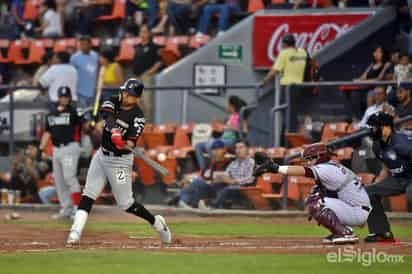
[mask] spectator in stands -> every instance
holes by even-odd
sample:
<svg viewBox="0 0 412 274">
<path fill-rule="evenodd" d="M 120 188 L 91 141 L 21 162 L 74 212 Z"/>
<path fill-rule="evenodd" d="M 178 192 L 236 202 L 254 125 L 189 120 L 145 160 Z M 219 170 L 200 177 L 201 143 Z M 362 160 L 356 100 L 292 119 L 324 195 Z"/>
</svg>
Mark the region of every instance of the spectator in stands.
<svg viewBox="0 0 412 274">
<path fill-rule="evenodd" d="M 225 147 L 230 147 L 235 143 L 238 138 L 238 133 L 240 126 L 240 120 L 239 113 L 241 108 L 246 105 L 246 102 L 239 97 L 234 95 L 231 95 L 228 100 L 227 110 L 230 114 L 225 124 L 223 134 L 219 139 L 225 144 Z M 210 154 L 212 144 L 213 144 L 214 140 L 207 142 L 201 142 L 196 144 L 195 149 L 196 158 L 200 169 L 202 170 L 206 168 L 206 163 L 202 153 L 207 152 Z"/>
<path fill-rule="evenodd" d="M 162 66 L 162 62 L 159 53 L 159 47 L 153 43 L 152 39 L 152 35 L 148 26 L 149 25 L 142 25 L 139 36 L 141 40 L 135 49 L 135 54 L 133 64 L 133 71 L 137 78 L 139 78 L 144 84 L 147 87 L 151 86 L 153 76 L 160 70 Z M 147 122 L 152 120 L 152 91 L 147 91 L 143 93 L 143 108 Z"/>
<path fill-rule="evenodd" d="M 167 8 L 167 0 L 162 0 L 160 1 L 159 2 L 159 13 L 158 11 L 159 17 L 158 15 L 159 19 L 155 22 L 157 22 L 156 26 L 153 27 L 152 32 L 154 34 L 161 34 L 165 33 L 166 25 L 168 21 Z"/>
<path fill-rule="evenodd" d="M 124 74 L 122 66 L 117 62 L 115 61 L 116 53 L 113 48 L 104 48 L 100 54 L 100 65 L 104 67 L 103 82 L 103 88 L 107 89 L 107 92 L 112 92 L 124 83 Z"/>
<path fill-rule="evenodd" d="M 359 123 L 358 128 L 367 127 L 367 122 L 370 116 L 375 113 L 382 111 L 385 105 L 388 109 L 390 107 L 387 102 L 386 99 L 386 88 L 383 86 L 376 86 L 373 90 L 368 93 L 368 98 L 367 96 L 368 104 L 367 102 L 368 107 L 365 112 L 362 119 Z"/>
<path fill-rule="evenodd" d="M 372 63 L 371 63 L 360 77 L 361 78 L 354 79 L 354 81 L 378 81 L 383 80 L 384 74 L 385 76 L 385 71 L 390 67 L 390 63 L 388 62 L 387 61 L 386 52 L 382 46 L 377 46 L 374 48 L 373 55 L 373 59 Z"/>
<path fill-rule="evenodd" d="M 75 21 L 77 24 L 76 30 L 77 34 L 84 35 L 92 35 L 92 27 L 95 19 L 99 16 L 110 14 L 112 12 L 112 8 L 113 0 L 78 0 L 76 11 L 77 15 L 77 19 Z"/>
<path fill-rule="evenodd" d="M 68 86 L 72 92 L 71 96 L 73 101 L 77 101 L 77 85 L 78 77 L 76 69 L 70 64 L 70 55 L 66 52 L 58 52 L 53 55 L 52 64 L 48 70 L 41 76 L 39 80 L 40 86 L 44 88 L 48 88 L 48 95 L 51 102 L 58 102 L 58 89 L 62 86 Z"/>
<path fill-rule="evenodd" d="M 45 0 L 40 6 L 40 13 L 42 14 L 41 25 L 35 29 L 36 32 L 41 33 L 42 37 L 54 38 L 63 36 L 63 20 L 60 13 L 58 12 L 55 0 Z"/>
<path fill-rule="evenodd" d="M 398 103 L 395 109 L 395 111 L 397 118 L 401 118 L 410 115 L 412 115 L 412 108 L 411 91 L 411 87 L 409 83 L 401 82 L 398 87 L 397 94 Z M 402 128 L 410 130 L 412 130 L 412 122 L 407 122 L 402 124 Z"/>
<path fill-rule="evenodd" d="M 406 54 L 401 54 L 399 57 L 399 64 L 397 64 L 394 68 L 394 76 L 393 80 L 395 80 L 398 82 L 400 82 L 412 78 L 412 66 L 409 61 L 409 56 Z"/>
<path fill-rule="evenodd" d="M 80 107 L 87 107 L 91 106 L 94 102 L 96 84 L 99 64 L 99 57 L 97 53 L 92 50 L 92 42 L 90 36 L 81 36 L 79 39 L 79 51 L 72 56 L 70 62 L 76 69 L 78 74 L 78 82 L 77 87 L 78 99 L 78 103 Z"/>
<path fill-rule="evenodd" d="M 184 187 L 179 196 L 178 206 L 182 208 L 188 208 L 197 207 L 201 209 L 205 209 L 206 205 L 203 199 L 205 195 L 207 195 L 209 191 L 209 184 L 212 188 L 222 182 L 216 181 L 217 176 L 222 175 L 222 172 L 224 172 L 231 160 L 225 157 L 226 150 L 223 141 L 219 140 L 215 140 L 211 147 L 211 161 L 210 165 L 206 168 L 201 170 L 200 176 L 187 175 L 183 178 L 182 183 Z"/>
<path fill-rule="evenodd" d="M 389 65 L 385 71 L 384 74 L 383 80 L 385 80 L 390 81 L 394 79 L 394 70 L 395 66 L 399 64 L 400 49 L 396 49 L 391 52 Z"/>
<path fill-rule="evenodd" d="M 155 23 L 156 23 L 157 17 L 158 4 L 156 0 L 127 0 L 126 3 L 126 16 L 134 18 L 134 20 L 135 24 L 139 26 L 142 25 L 145 15 L 148 18 L 147 23 L 150 28 L 154 27 Z"/>
<path fill-rule="evenodd" d="M 38 67 L 33 77 L 33 82 L 31 83 L 35 86 L 38 86 L 39 84 L 40 77 L 45 73 L 52 64 L 53 55 L 55 55 L 51 52 L 47 52 L 43 55 L 42 60 L 42 65 L 39 66 L 41 67 Z"/>
<path fill-rule="evenodd" d="M 218 35 L 222 34 L 228 29 L 229 25 L 230 16 L 235 13 L 240 11 L 240 6 L 239 8 L 238 0 L 226 0 L 221 3 L 211 0 L 207 0 L 207 2 L 202 9 L 199 20 L 198 27 L 198 31 L 197 35 L 203 35 L 208 34 L 209 25 L 213 15 L 219 15 L 218 24 Z"/>
<path fill-rule="evenodd" d="M 5 23 L 5 27 L 10 29 L 10 28 L 14 29 L 11 31 L 15 32 L 14 34 L 7 38 L 13 39 L 18 37 L 19 35 L 20 30 L 24 29 L 26 23 L 24 19 L 23 20 L 24 8 L 24 1 L 22 0 L 11 0 L 10 3 L 10 8 L 12 17 L 14 22 L 8 20 L 1 23 Z M 14 25 L 9 25 L 9 23 L 11 23 Z"/>
<path fill-rule="evenodd" d="M 191 0 L 169 0 L 167 8 L 167 13 L 171 24 L 174 29 L 173 34 L 182 35 L 187 35 L 190 23 L 190 18 L 195 7 Z"/>
</svg>

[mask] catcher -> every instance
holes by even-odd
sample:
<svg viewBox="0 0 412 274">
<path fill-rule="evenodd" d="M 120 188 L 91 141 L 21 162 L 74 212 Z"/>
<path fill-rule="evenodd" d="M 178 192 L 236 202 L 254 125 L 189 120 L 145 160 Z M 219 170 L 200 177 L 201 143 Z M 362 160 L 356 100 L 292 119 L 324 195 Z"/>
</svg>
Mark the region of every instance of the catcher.
<svg viewBox="0 0 412 274">
<path fill-rule="evenodd" d="M 316 179 L 316 185 L 307 198 L 305 204 L 310 215 L 310 219 L 313 218 L 321 225 L 328 229 L 332 234 L 323 239 L 322 243 L 331 244 L 352 244 L 358 242 L 358 238 L 353 232 L 351 226 L 361 226 L 365 224 L 371 209 L 370 200 L 363 186 L 356 175 L 349 169 L 337 162 L 331 160 L 332 153 L 328 149 L 326 145 L 322 143 L 316 143 L 305 147 L 302 156 L 303 160 L 308 162 L 305 166 L 280 166 L 269 159 L 255 170 L 255 175 L 258 176 L 266 172 L 279 173 L 286 175 L 297 176 L 304 176 Z"/>
</svg>

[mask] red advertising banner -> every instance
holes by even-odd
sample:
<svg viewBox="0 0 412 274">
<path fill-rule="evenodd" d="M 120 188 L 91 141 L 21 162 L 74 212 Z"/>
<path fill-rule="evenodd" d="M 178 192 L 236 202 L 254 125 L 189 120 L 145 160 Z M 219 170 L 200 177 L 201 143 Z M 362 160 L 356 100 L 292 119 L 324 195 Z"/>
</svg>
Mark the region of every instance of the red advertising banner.
<svg viewBox="0 0 412 274">
<path fill-rule="evenodd" d="M 332 41 L 347 32 L 354 26 L 374 13 L 372 12 L 363 12 L 365 13 L 331 14 L 309 14 L 287 15 L 273 15 L 257 16 L 254 18 L 253 33 L 253 64 L 255 68 L 268 68 L 272 66 L 281 48 L 281 41 L 283 36 L 287 33 L 291 33 L 295 35 L 297 47 L 306 49 L 311 54 L 315 53 Z"/>
</svg>

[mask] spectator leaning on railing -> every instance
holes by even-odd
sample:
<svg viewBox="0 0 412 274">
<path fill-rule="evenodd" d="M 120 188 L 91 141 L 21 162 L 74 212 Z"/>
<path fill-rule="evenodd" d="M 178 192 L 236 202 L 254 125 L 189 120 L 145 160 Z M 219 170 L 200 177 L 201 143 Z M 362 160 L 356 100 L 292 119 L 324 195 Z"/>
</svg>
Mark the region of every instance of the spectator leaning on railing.
<svg viewBox="0 0 412 274">
<path fill-rule="evenodd" d="M 54 38 L 63 36 L 63 21 L 61 15 L 57 12 L 57 8 L 55 0 L 45 0 L 40 6 L 40 13 L 42 14 L 41 23 L 40 27 L 36 28 L 35 31 L 41 34 L 42 37 Z"/>
</svg>

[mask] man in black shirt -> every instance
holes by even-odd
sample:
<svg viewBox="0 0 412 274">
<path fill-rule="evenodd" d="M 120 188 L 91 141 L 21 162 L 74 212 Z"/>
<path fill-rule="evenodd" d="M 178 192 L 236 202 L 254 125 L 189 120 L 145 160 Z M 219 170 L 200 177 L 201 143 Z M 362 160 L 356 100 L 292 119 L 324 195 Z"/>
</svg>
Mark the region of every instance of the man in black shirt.
<svg viewBox="0 0 412 274">
<path fill-rule="evenodd" d="M 81 234 L 85 225 L 93 204 L 100 194 L 108 180 L 111 186 L 112 191 L 119 207 L 127 212 L 142 218 L 149 222 L 160 235 L 162 242 L 167 243 L 171 243 L 171 234 L 163 217 L 159 215 L 154 216 L 142 205 L 133 199 L 131 176 L 132 178 L 133 158 L 130 148 L 135 147 L 137 140 L 143 132 L 145 123 L 145 119 L 142 111 L 138 105 L 144 88 L 143 84 L 138 79 L 128 79 L 120 89 L 120 94 L 102 103 L 101 112 L 105 123 L 103 131 L 102 142 L 101 148 L 97 150 L 91 162 L 88 172 L 85 186 L 79 207 L 76 213 L 67 242 L 69 246 L 79 244 Z"/>
<path fill-rule="evenodd" d="M 412 115 L 412 102 L 410 92 L 410 85 L 409 83 L 401 82 L 397 91 L 397 95 L 398 103 L 395 110 L 397 118 L 401 118 L 410 115 Z M 402 124 L 402 128 L 407 130 L 410 131 L 412 130 L 412 122 L 407 122 Z"/>
<path fill-rule="evenodd" d="M 53 171 L 58 197 L 62 208 L 59 213 L 52 216 L 53 219 L 69 218 L 73 215 L 79 204 L 80 200 L 80 186 L 77 177 L 77 166 L 81 151 L 79 146 L 82 118 L 78 116 L 76 109 L 71 103 L 71 89 L 67 86 L 63 86 L 58 89 L 58 102 L 50 106 L 49 114 L 47 115 L 46 126 L 46 131 L 42 138 L 40 149 L 44 150 L 47 144 L 47 140 L 51 137 L 52 142 L 54 147 L 53 152 Z"/>
<path fill-rule="evenodd" d="M 133 64 L 133 71 L 137 78 L 141 80 L 146 87 L 151 86 L 152 78 L 160 69 L 162 65 L 161 59 L 159 55 L 159 47 L 153 43 L 152 38 L 151 32 L 147 25 L 143 25 L 140 29 L 140 32 L 139 36 L 141 40 L 139 45 L 135 48 L 135 54 Z M 152 101 L 153 99 L 152 92 L 144 92 L 143 95 L 143 100 L 142 104 L 147 121 L 152 121 Z"/>
</svg>

